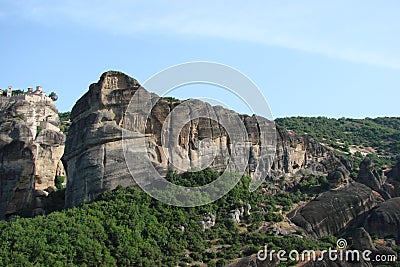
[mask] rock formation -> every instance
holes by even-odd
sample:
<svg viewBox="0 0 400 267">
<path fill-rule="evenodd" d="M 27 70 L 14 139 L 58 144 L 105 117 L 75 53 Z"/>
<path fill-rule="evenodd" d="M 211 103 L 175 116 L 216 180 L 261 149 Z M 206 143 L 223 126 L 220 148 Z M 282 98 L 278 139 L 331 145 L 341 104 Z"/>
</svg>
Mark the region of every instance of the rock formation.
<svg viewBox="0 0 400 267">
<path fill-rule="evenodd" d="M 364 228 L 372 235 L 382 238 L 394 238 L 398 242 L 400 242 L 400 197 L 396 197 L 388 200 L 372 209 L 369 213 L 366 219 L 363 224 Z"/>
<path fill-rule="evenodd" d="M 368 211 L 382 201 L 381 197 L 373 192 L 369 187 L 359 183 L 352 183 L 336 190 L 331 190 L 321 194 L 316 198 L 304 206 L 293 211 L 288 215 L 289 219 L 297 225 L 301 227 L 308 233 L 315 237 L 319 238 L 331 235 L 337 234 L 345 229 L 355 219 Z"/>
<path fill-rule="evenodd" d="M 393 168 L 384 174 L 387 178 L 383 186 L 382 190 L 387 194 L 388 198 L 391 198 L 400 197 L 400 161 L 398 161 L 396 165 L 392 167 Z"/>
<path fill-rule="evenodd" d="M 383 175 L 383 173 L 379 173 L 375 168 L 373 168 L 371 160 L 369 158 L 365 158 L 360 164 L 360 169 L 358 175 L 357 181 L 366 185 L 373 189 L 373 190 L 378 191 L 381 189 L 385 181 Z"/>
<path fill-rule="evenodd" d="M 374 258 L 375 260 L 379 254 L 379 259 L 380 257 L 381 259 L 384 254 L 386 259 L 390 258 L 389 255 L 394 256 L 396 256 L 396 252 L 394 251 L 389 247 L 379 244 L 374 244 L 370 235 L 364 228 L 360 227 L 352 231 L 352 238 L 353 242 L 352 249 L 355 249 L 361 252 L 368 250 L 371 251 L 371 255 L 369 257 L 372 261 L 372 265 L 377 266 L 375 265 L 381 266 L 382 264 L 383 263 L 375 262 Z"/>
<path fill-rule="evenodd" d="M 361 183 L 366 185 L 375 191 L 378 192 L 386 199 L 390 198 L 390 195 L 389 195 L 383 190 L 382 189 L 386 181 L 386 177 L 384 175 L 382 171 L 380 172 L 374 168 L 372 162 L 369 158 L 365 158 L 360 164 L 360 167 L 357 179 L 357 182 Z"/>
<path fill-rule="evenodd" d="M 400 217 L 400 200 L 399 196 L 400 182 L 398 170 L 399 162 L 390 170 L 385 173 L 377 171 L 370 159 L 366 158 L 361 163 L 357 180 L 349 185 L 325 192 L 304 206 L 292 211 L 288 216 L 290 220 L 302 228 L 308 233 L 315 237 L 320 238 L 329 235 L 335 235 L 341 233 L 345 230 L 351 230 L 359 226 L 364 227 L 368 233 L 383 238 L 393 238 L 399 241 Z M 345 175 L 339 170 L 328 174 L 328 181 L 342 179 Z"/>
<path fill-rule="evenodd" d="M 216 220 L 216 215 L 215 215 L 211 213 L 207 213 L 203 215 L 203 220 L 199 221 L 199 225 L 200 225 L 203 232 L 209 229 L 210 229 L 215 226 Z"/>
<path fill-rule="evenodd" d="M 249 216 L 250 215 L 251 205 L 248 203 L 242 206 L 242 207 L 231 210 L 230 211 L 227 215 L 228 218 L 232 220 L 235 224 L 239 224 L 241 219 L 242 219 Z"/>
<path fill-rule="evenodd" d="M 52 100 L 43 94 L 26 95 L 15 96 L 8 98 L 0 96 L 0 220 L 13 214 L 24 212 L 39 214 L 43 213 L 41 200 L 47 193 L 43 191 L 54 186 L 54 180 L 57 175 L 64 176 L 64 169 L 60 160 L 64 151 L 65 136 L 59 129 L 59 123 L 58 112 Z"/>
<path fill-rule="evenodd" d="M 67 167 L 68 179 L 66 195 L 66 207 L 72 207 L 86 201 L 91 201 L 102 192 L 114 188 L 118 185 L 127 186 L 135 184 L 127 168 L 124 156 L 121 137 L 124 124 L 124 116 L 131 98 L 140 87 L 139 83 L 134 79 L 120 72 L 110 71 L 103 74 L 97 83 L 90 85 L 88 92 L 78 100 L 71 113 L 72 122 L 67 139 L 63 161 Z M 195 113 L 199 110 L 203 109 L 223 115 L 215 120 L 203 118 L 194 119 L 184 125 L 179 135 L 175 148 L 178 156 L 174 158 L 178 164 L 196 168 L 200 159 L 211 158 L 210 164 L 212 168 L 219 171 L 224 170 L 228 165 L 231 142 L 225 128 L 220 125 L 222 116 L 229 123 L 238 113 L 219 107 L 212 107 L 206 103 L 198 101 L 195 107 L 188 107 L 188 113 Z M 347 176 L 349 167 L 346 161 L 337 157 L 328 149 L 306 136 L 299 136 L 294 133 L 278 128 L 277 133 L 277 140 L 276 157 L 273 163 L 271 179 L 282 176 L 293 177 L 304 173 L 327 174 L 341 168 Z M 171 165 L 164 153 L 162 147 L 162 138 L 168 136 L 169 129 L 163 129 L 164 124 L 172 110 L 182 106 L 179 102 L 172 102 L 166 99 L 160 99 L 151 111 L 147 121 L 139 119 L 133 114 L 128 123 L 139 125 L 145 129 L 147 154 L 137 155 L 133 160 L 135 164 L 135 175 L 139 177 L 150 176 L 143 161 L 143 156 L 149 156 L 153 165 L 161 174 L 165 174 L 167 170 Z M 245 127 L 251 147 L 249 156 L 242 155 L 249 164 L 248 173 L 253 173 L 259 161 L 261 141 L 260 134 L 260 126 L 255 116 L 238 115 Z M 175 112 L 172 123 L 183 119 L 189 114 L 182 112 Z M 153 101 L 157 96 L 144 91 Z M 133 147 L 136 141 L 132 139 Z"/>
<path fill-rule="evenodd" d="M 387 172 L 386 176 L 394 180 L 400 181 L 400 159 L 396 164 L 391 170 Z"/>
<path fill-rule="evenodd" d="M 88 92 L 78 100 L 71 112 L 71 119 L 72 123 L 69 129 L 63 158 L 69 179 L 68 179 L 66 191 L 66 207 L 71 207 L 79 204 L 83 202 L 92 200 L 102 192 L 114 188 L 118 185 L 125 186 L 133 185 L 134 183 L 126 166 L 122 145 L 122 135 L 121 128 L 124 113 L 134 92 L 139 88 L 139 83 L 135 80 L 119 72 L 109 72 L 102 75 L 99 82 L 91 85 Z"/>
<path fill-rule="evenodd" d="M 400 197 L 400 178 L 399 171 L 400 161 L 390 170 L 386 172 L 380 171 L 377 170 L 372 162 L 369 158 L 365 158 L 360 164 L 360 168 L 359 173 L 357 178 L 357 182 L 362 183 L 368 186 L 375 191 L 382 195 L 385 199 L 389 199 L 395 197 Z"/>
<path fill-rule="evenodd" d="M 344 175 L 348 177 L 351 166 L 349 162 L 337 156 L 330 150 L 306 135 L 298 135 L 292 131 L 287 131 L 278 127 L 277 128 L 278 132 L 276 153 L 274 162 L 273 171 L 274 175 L 277 176 L 284 174 L 289 175 L 294 175 L 299 172 L 303 174 L 325 174 L 325 175 L 337 170 L 338 168 L 342 168 Z"/>
<path fill-rule="evenodd" d="M 358 228 L 353 231 L 352 240 L 353 238 L 353 248 L 359 250 L 359 251 L 366 250 L 371 250 L 375 249 L 375 245 L 374 245 L 371 237 L 367 231 L 363 228 L 361 227 L 362 228 Z"/>
</svg>

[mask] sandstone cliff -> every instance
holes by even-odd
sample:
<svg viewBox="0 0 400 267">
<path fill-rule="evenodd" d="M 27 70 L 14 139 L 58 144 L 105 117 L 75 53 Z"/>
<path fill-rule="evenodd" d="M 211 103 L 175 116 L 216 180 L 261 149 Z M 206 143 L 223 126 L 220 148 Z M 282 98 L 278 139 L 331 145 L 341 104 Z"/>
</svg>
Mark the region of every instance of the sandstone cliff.
<svg viewBox="0 0 400 267">
<path fill-rule="evenodd" d="M 78 100 L 71 113 L 72 122 L 67 139 L 65 152 L 63 160 L 67 167 L 68 179 L 66 195 L 66 207 L 71 207 L 86 201 L 91 201 L 103 191 L 113 189 L 118 185 L 127 186 L 135 184 L 127 168 L 124 157 L 121 136 L 125 113 L 132 96 L 140 87 L 139 83 L 134 79 L 120 72 L 110 71 L 103 74 L 97 83 L 90 85 L 89 91 Z M 228 163 L 228 156 L 230 152 L 230 138 L 226 132 L 226 127 L 221 126 L 221 116 L 228 124 L 238 114 L 230 110 L 219 107 L 213 107 L 199 100 L 195 108 L 188 107 L 188 112 L 175 112 L 177 122 L 190 113 L 195 113 L 200 109 L 205 109 L 212 113 L 217 111 L 222 115 L 214 120 L 203 118 L 193 119 L 182 128 L 176 146 L 179 164 L 195 168 L 200 158 L 212 158 L 211 167 L 216 170 L 224 170 Z M 341 169 L 347 177 L 349 165 L 346 161 L 337 157 L 328 149 L 308 137 L 299 136 L 294 133 L 278 128 L 277 133 L 277 140 L 276 157 L 272 164 L 271 180 L 284 176 L 290 180 L 299 175 L 310 174 L 327 174 Z M 130 124 L 138 124 L 145 129 L 147 155 L 140 155 L 134 159 L 136 164 L 135 175 L 142 177 L 148 176 L 142 157 L 148 155 L 151 159 L 153 165 L 161 174 L 165 174 L 167 169 L 172 166 L 162 151 L 162 137 L 168 136 L 168 129 L 162 133 L 162 128 L 170 112 L 181 102 L 174 103 L 161 98 L 154 107 L 147 121 L 131 119 Z M 255 116 L 239 115 L 248 134 L 248 139 L 250 143 L 250 155 L 241 155 L 248 160 L 250 174 L 254 173 L 260 158 L 261 136 L 259 123 Z M 207 150 L 200 150 L 201 145 L 208 146 L 207 140 L 213 141 L 214 145 Z M 152 99 L 157 97 L 145 91 Z"/>
<path fill-rule="evenodd" d="M 57 110 L 52 100 L 44 95 L 40 94 L 15 96 L 8 98 L 0 96 L 0 219 L 22 211 L 37 214 L 43 213 L 41 199 L 48 194 L 44 190 L 50 187 L 54 187 L 54 180 L 56 175 L 62 176 L 65 175 L 63 166 L 60 160 L 64 151 L 65 136 L 59 129 L 59 120 Z"/>
<path fill-rule="evenodd" d="M 315 141 L 310 137 L 306 135 L 299 135 L 291 131 L 284 130 L 278 126 L 277 129 L 277 141 L 276 152 L 273 166 L 272 167 L 272 176 L 275 178 L 286 177 L 286 186 L 294 186 L 290 183 L 295 181 L 298 178 L 309 175 L 327 175 L 330 183 L 332 187 L 340 186 L 348 183 L 350 179 L 349 177 L 352 167 L 350 162 L 343 158 L 334 154 L 334 152 L 321 144 Z"/>
</svg>

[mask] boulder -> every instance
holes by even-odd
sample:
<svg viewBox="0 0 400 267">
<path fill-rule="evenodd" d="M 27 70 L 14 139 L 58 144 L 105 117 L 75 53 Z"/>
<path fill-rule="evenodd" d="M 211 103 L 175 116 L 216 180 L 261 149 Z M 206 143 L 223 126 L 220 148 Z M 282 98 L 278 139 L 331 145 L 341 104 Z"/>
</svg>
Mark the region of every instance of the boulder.
<svg viewBox="0 0 400 267">
<path fill-rule="evenodd" d="M 372 239 L 368 232 L 363 228 L 362 227 L 354 230 L 352 235 L 353 243 L 353 248 L 359 250 L 359 251 L 366 250 L 371 250 L 375 249 Z"/>
<path fill-rule="evenodd" d="M 367 217 L 362 226 L 372 235 L 374 235 L 380 238 L 394 238 L 398 242 L 400 242 L 400 197 L 396 197 L 388 200 L 378 205 L 373 209 L 369 212 Z"/>
<path fill-rule="evenodd" d="M 351 222 L 380 203 L 382 200 L 379 195 L 375 194 L 370 188 L 362 184 L 354 182 L 338 189 L 325 192 L 321 194 L 313 200 L 304 206 L 297 209 L 288 214 L 288 217 L 292 222 L 301 227 L 309 234 L 315 237 L 320 238 L 330 235 L 334 235 L 346 229 Z"/>
<path fill-rule="evenodd" d="M 206 230 L 210 229 L 215 226 L 216 220 L 216 216 L 210 213 L 206 213 L 208 214 L 204 214 L 203 220 L 198 223 L 202 226 L 202 231 L 206 231 Z M 183 230 L 184 232 L 184 227 Z"/>
<path fill-rule="evenodd" d="M 241 211 L 238 209 L 234 209 L 236 210 L 231 210 L 228 215 L 228 219 L 229 217 L 235 224 L 239 224 L 240 222 Z"/>
<path fill-rule="evenodd" d="M 330 188 L 336 188 L 349 183 L 350 181 L 350 176 L 349 178 L 350 173 L 347 169 L 342 166 L 338 166 L 334 171 L 329 173 L 327 178 L 330 186 Z"/>
<path fill-rule="evenodd" d="M 385 179 L 382 172 L 378 172 L 374 167 L 370 159 L 369 158 L 365 158 L 360 164 L 360 168 L 357 179 L 357 182 L 364 184 L 376 191 L 380 191 L 385 181 Z"/>
<path fill-rule="evenodd" d="M 384 172 L 376 170 L 374 165 L 369 158 L 365 158 L 360 164 L 360 168 L 357 180 L 357 182 L 364 184 L 368 186 L 375 191 L 382 195 L 383 198 L 388 199 L 395 197 L 400 197 L 400 185 L 399 166 L 399 162 L 388 171 Z"/>
<path fill-rule="evenodd" d="M 245 204 L 244 207 L 245 215 L 248 216 L 250 215 L 250 211 L 252 207 L 251 206 L 249 203 Z"/>
</svg>

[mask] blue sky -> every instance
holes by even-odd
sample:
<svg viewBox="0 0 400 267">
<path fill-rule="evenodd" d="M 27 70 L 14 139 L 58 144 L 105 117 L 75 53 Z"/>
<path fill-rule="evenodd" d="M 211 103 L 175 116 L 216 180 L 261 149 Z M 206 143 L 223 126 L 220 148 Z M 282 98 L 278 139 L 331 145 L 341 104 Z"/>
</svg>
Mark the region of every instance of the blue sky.
<svg viewBox="0 0 400 267">
<path fill-rule="evenodd" d="M 274 117 L 298 116 L 356 117 L 399 116 L 400 66 L 400 2 L 396 1 L 178 1 L 139 1 L 117 0 L 113 1 L 41 0 L 0 0 L 0 28 L 1 40 L 0 89 L 10 85 L 23 89 L 29 86 L 42 85 L 47 92 L 54 91 L 59 95 L 58 107 L 61 112 L 70 110 L 78 98 L 86 92 L 90 83 L 96 82 L 103 72 L 109 70 L 120 70 L 135 78 L 142 83 L 156 73 L 172 65 L 192 61 L 211 61 L 229 65 L 251 78 L 259 87 L 267 99 Z M 188 86 L 171 93 L 179 97 L 197 97 L 220 98 L 230 107 L 241 112 L 248 112 L 241 102 L 211 86 L 200 87 Z"/>
</svg>

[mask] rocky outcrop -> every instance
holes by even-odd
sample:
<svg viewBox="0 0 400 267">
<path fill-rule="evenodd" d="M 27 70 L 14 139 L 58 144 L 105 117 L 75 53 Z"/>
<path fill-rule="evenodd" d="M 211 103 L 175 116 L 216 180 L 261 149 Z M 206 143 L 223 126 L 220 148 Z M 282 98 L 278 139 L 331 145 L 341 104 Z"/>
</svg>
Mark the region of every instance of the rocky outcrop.
<svg viewBox="0 0 400 267">
<path fill-rule="evenodd" d="M 368 232 L 363 228 L 361 227 L 362 228 L 358 228 L 353 231 L 352 240 L 353 238 L 353 248 L 359 250 L 359 251 L 366 250 L 371 250 L 375 249 L 372 239 Z"/>
<path fill-rule="evenodd" d="M 351 163 L 342 157 L 335 155 L 333 151 L 317 142 L 307 135 L 298 135 L 292 131 L 288 131 L 277 126 L 277 142 L 275 158 L 271 171 L 271 177 L 274 182 L 278 181 L 280 189 L 284 189 L 293 188 L 303 177 L 312 175 L 317 176 L 327 176 L 331 188 L 337 188 L 350 182 L 350 171 L 352 167 Z"/>
<path fill-rule="evenodd" d="M 327 253 L 322 260 L 317 260 L 309 262 L 303 266 L 312 267 L 334 266 L 349 267 L 359 267 L 378 266 L 382 266 L 383 262 L 379 262 L 374 259 L 382 259 L 382 255 L 387 259 L 391 256 L 396 256 L 396 254 L 391 248 L 378 244 L 374 244 L 370 235 L 363 227 L 357 228 L 352 231 L 352 236 L 353 244 L 349 247 L 345 247 L 346 251 L 351 251 L 355 254 L 349 254 L 346 258 L 346 254 L 342 254 L 340 250 L 335 253 L 331 256 Z M 364 258 L 363 254 L 365 251 L 369 251 L 364 255 L 369 258 Z M 357 250 L 359 252 L 358 255 L 354 252 Z M 336 247 L 331 249 L 337 249 Z"/>
<path fill-rule="evenodd" d="M 381 244 L 374 244 L 370 235 L 364 228 L 360 227 L 352 231 L 353 232 L 352 237 L 353 242 L 352 249 L 355 249 L 361 252 L 369 250 L 371 253 L 369 256 L 370 262 L 374 266 L 381 266 L 383 262 L 377 262 L 374 260 L 378 258 L 382 259 L 383 256 L 387 259 L 394 257 L 392 256 L 397 257 L 396 252 L 389 247 Z"/>
<path fill-rule="evenodd" d="M 366 185 L 373 189 L 373 190 L 378 191 L 381 189 L 383 184 L 384 184 L 385 180 L 382 172 L 380 173 L 374 168 L 373 168 L 371 160 L 369 158 L 365 158 L 360 164 L 360 169 L 358 175 L 357 181 Z"/>
<path fill-rule="evenodd" d="M 348 171 L 351 167 L 350 163 L 344 159 L 336 156 L 331 150 L 317 142 L 307 135 L 298 135 L 292 131 L 287 131 L 277 126 L 278 133 L 276 154 L 273 167 L 276 176 L 283 174 L 293 175 L 297 173 L 320 174 L 326 174 L 335 171 L 342 166 L 344 174 L 349 175 Z"/>
<path fill-rule="evenodd" d="M 102 192 L 114 188 L 118 185 L 127 186 L 135 184 L 126 166 L 122 144 L 122 127 L 124 113 L 134 93 L 139 87 L 139 82 L 119 72 L 107 72 L 101 76 L 99 82 L 91 85 L 88 92 L 78 100 L 71 112 L 71 125 L 68 133 L 63 161 L 67 171 L 68 179 L 66 191 L 66 207 L 71 207 L 92 200 Z"/>
<path fill-rule="evenodd" d="M 336 188 L 338 187 L 349 183 L 351 179 L 350 180 L 349 174 L 350 176 L 349 170 L 342 166 L 338 166 L 335 170 L 329 173 L 327 179 L 330 186 L 330 188 Z"/>
<path fill-rule="evenodd" d="M 399 181 L 400 181 L 400 159 L 396 164 L 391 170 L 386 173 L 386 176 L 394 180 Z"/>
<path fill-rule="evenodd" d="M 204 167 L 201 164 L 209 159 L 210 166 L 217 171 L 225 170 L 229 162 L 229 154 L 232 154 L 232 138 L 227 133 L 226 127 L 221 126 L 223 119 L 228 125 L 233 123 L 235 117 L 239 117 L 247 132 L 250 149 L 249 155 L 238 155 L 248 163 L 248 171 L 252 176 L 260 164 L 261 146 L 268 145 L 261 143 L 260 125 L 255 116 L 239 115 L 233 111 L 218 107 L 212 107 L 208 104 L 200 101 L 182 102 L 187 103 L 186 112 L 171 112 L 183 106 L 181 102 L 172 102 L 166 99 L 160 99 L 151 111 L 147 120 L 140 117 L 140 108 L 126 119 L 125 114 L 132 96 L 140 89 L 152 102 L 158 97 L 145 91 L 136 80 L 120 72 L 110 71 L 103 74 L 97 83 L 90 85 L 89 90 L 76 104 L 71 113 L 72 124 L 69 129 L 63 161 L 67 167 L 68 179 L 66 194 L 66 207 L 72 207 L 86 201 L 91 201 L 102 192 L 114 188 L 118 185 L 127 186 L 135 184 L 127 168 L 122 147 L 122 130 L 128 130 L 133 125 L 138 125 L 144 129 L 144 135 L 129 140 L 131 146 L 135 147 L 141 138 L 145 138 L 147 152 L 138 154 L 131 159 L 135 164 L 134 176 L 143 178 L 149 176 L 148 167 L 143 161 L 144 157 L 150 157 L 152 165 L 164 176 L 168 168 L 181 170 L 175 166 L 184 166 L 183 169 Z M 328 149 L 306 136 L 299 136 L 294 133 L 278 128 L 276 157 L 272 165 L 271 179 L 284 176 L 289 178 L 306 173 L 327 174 L 339 168 L 347 169 L 347 162 L 337 157 Z M 168 136 L 172 129 L 177 126 L 175 122 L 181 122 L 199 112 L 201 109 L 213 114 L 219 114 L 212 119 L 201 117 L 190 120 L 182 127 L 178 137 Z M 166 156 L 162 144 L 163 137 L 175 145 L 172 150 L 176 152 L 170 159 L 174 160 L 173 165 Z M 162 129 L 167 119 L 171 120 L 170 129 Z M 140 106 L 140 101 L 134 105 Z"/>
<path fill-rule="evenodd" d="M 27 95 L 15 96 L 8 98 L 0 96 L 0 220 L 13 214 L 24 212 L 28 216 L 34 209 L 36 214 L 43 213 L 41 199 L 43 194 L 37 191 L 43 191 L 50 187 L 54 186 L 54 180 L 57 175 L 61 176 L 65 175 L 63 166 L 60 160 L 64 150 L 65 135 L 59 130 L 59 123 L 58 112 L 51 99 L 42 94 Z"/>
<path fill-rule="evenodd" d="M 199 221 L 199 225 L 200 225 L 203 232 L 209 229 L 210 229 L 215 226 L 216 220 L 216 216 L 214 214 L 210 213 L 205 213 L 203 217 L 203 220 Z"/>
<path fill-rule="evenodd" d="M 398 242 L 400 242 L 400 197 L 396 197 L 388 200 L 372 209 L 369 213 L 363 225 L 366 230 L 371 234 L 381 238 L 394 238 Z"/>
<path fill-rule="evenodd" d="M 351 222 L 368 211 L 382 201 L 381 197 L 373 192 L 369 187 L 359 183 L 353 183 L 335 190 L 331 190 L 321 194 L 316 198 L 304 206 L 297 209 L 291 212 L 288 217 L 292 222 L 301 227 L 308 233 L 315 237 L 320 238 L 330 235 L 334 235 L 346 229 Z"/>
<path fill-rule="evenodd" d="M 375 191 L 382 195 L 385 199 L 389 199 L 395 197 L 400 197 L 400 180 L 399 167 L 400 163 L 398 163 L 389 171 L 385 173 L 377 170 L 372 162 L 369 158 L 365 158 L 360 164 L 360 168 L 359 173 L 357 178 L 357 182 L 364 184 L 368 186 Z"/>
<path fill-rule="evenodd" d="M 250 215 L 251 205 L 248 203 L 243 206 L 239 208 L 232 210 L 228 213 L 227 217 L 232 220 L 235 224 L 239 224 L 241 219 Z"/>
<path fill-rule="evenodd" d="M 392 169 L 386 172 L 385 175 L 387 178 L 384 184 L 383 185 L 383 190 L 385 191 L 389 198 L 400 197 L 400 161 L 398 161 L 396 165 L 392 167 Z"/>
</svg>

